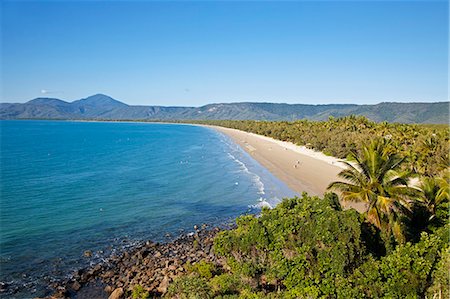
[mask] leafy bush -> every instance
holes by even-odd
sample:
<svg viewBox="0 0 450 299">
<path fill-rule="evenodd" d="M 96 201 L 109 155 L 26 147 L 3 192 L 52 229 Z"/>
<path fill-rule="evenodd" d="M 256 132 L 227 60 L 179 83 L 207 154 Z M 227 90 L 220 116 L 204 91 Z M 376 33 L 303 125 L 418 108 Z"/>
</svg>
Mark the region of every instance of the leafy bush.
<svg viewBox="0 0 450 299">
<path fill-rule="evenodd" d="M 216 237 L 214 247 L 216 254 L 225 257 L 233 273 L 254 279 L 254 286 L 258 288 L 276 288 L 280 286 L 287 289 L 292 296 L 305 297 L 311 296 L 315 297 L 334 293 L 336 277 L 345 277 L 352 268 L 362 263 L 366 254 L 366 249 L 361 239 L 361 227 L 362 219 L 355 210 L 339 211 L 336 205 L 334 195 L 326 195 L 323 200 L 316 197 L 308 197 L 305 193 L 302 198 L 285 199 L 279 206 L 272 210 L 263 210 L 261 217 L 245 216 L 238 218 L 236 230 L 222 232 Z M 262 285 L 261 277 L 270 282 Z"/>
<path fill-rule="evenodd" d="M 400 245 L 390 254 L 378 260 L 370 259 L 363 265 L 355 270 L 353 274 L 349 277 L 350 284 L 345 287 L 343 298 L 348 297 L 356 298 L 362 294 L 370 298 L 416 298 L 423 297 L 431 281 L 432 271 L 438 267 L 441 251 L 447 242 L 438 235 L 434 234 L 430 235 L 423 232 L 420 241 L 415 244 L 407 243 L 404 245 Z"/>
<path fill-rule="evenodd" d="M 211 279 L 209 283 L 216 296 L 221 295 L 221 296 L 228 295 L 239 294 L 239 292 L 243 286 L 243 284 L 239 276 L 226 273 L 224 274 L 218 275 Z"/>
<path fill-rule="evenodd" d="M 448 225 L 437 227 L 429 233 L 423 232 L 416 243 L 409 242 L 395 246 L 387 255 L 376 227 L 364 221 L 364 216 L 353 210 L 342 211 L 335 194 L 326 194 L 324 198 L 312 197 L 303 194 L 301 198 L 286 199 L 272 210 L 264 209 L 259 216 L 248 215 L 237 218 L 237 227 L 232 230 L 219 232 L 214 241 L 214 253 L 219 256 L 224 264 L 221 268 L 210 263 L 202 262 L 190 266 L 190 275 L 176 279 L 169 287 L 168 297 L 185 298 L 365 298 L 431 298 L 437 294 L 447 298 L 449 294 L 449 281 L 448 272 L 450 261 Z"/>
<path fill-rule="evenodd" d="M 205 279 L 195 276 L 182 276 L 177 278 L 170 284 L 167 292 L 165 296 L 166 298 L 189 299 L 205 299 L 212 298 L 213 295 L 211 290 Z"/>
<path fill-rule="evenodd" d="M 449 273 L 450 269 L 450 252 L 448 248 L 445 248 L 442 252 L 442 257 L 437 265 L 436 270 L 432 275 L 432 285 L 428 289 L 426 293 L 428 298 L 450 298 L 450 277 Z"/>
<path fill-rule="evenodd" d="M 204 261 L 201 261 L 195 264 L 189 264 L 191 263 L 186 264 L 186 268 L 188 272 L 197 274 L 201 277 L 208 279 L 211 279 L 213 276 L 217 271 L 217 270 L 216 266 L 212 263 Z"/>
<path fill-rule="evenodd" d="M 135 299 L 145 299 L 149 298 L 149 292 L 144 289 L 141 285 L 135 285 L 132 292 L 132 298 Z"/>
</svg>

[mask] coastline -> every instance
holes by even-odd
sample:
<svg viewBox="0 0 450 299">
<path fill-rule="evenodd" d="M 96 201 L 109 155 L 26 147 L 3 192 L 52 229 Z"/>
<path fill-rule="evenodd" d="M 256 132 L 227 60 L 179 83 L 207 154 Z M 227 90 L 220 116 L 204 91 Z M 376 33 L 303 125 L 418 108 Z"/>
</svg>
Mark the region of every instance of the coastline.
<svg viewBox="0 0 450 299">
<path fill-rule="evenodd" d="M 289 142 L 281 141 L 268 137 L 235 129 L 209 125 L 202 125 L 215 130 L 228 136 L 254 159 L 262 165 L 294 191 L 300 194 L 304 192 L 314 196 L 323 196 L 329 184 L 334 181 L 339 180 L 338 175 L 345 167 L 341 160 L 307 148 L 303 146 L 299 146 Z M 343 208 L 353 208 L 359 212 L 362 212 L 366 209 L 364 203 L 353 203 L 341 202 Z"/>
<path fill-rule="evenodd" d="M 169 283 L 179 276 L 188 273 L 188 264 L 206 261 L 218 265 L 223 265 L 223 261 L 215 255 L 212 249 L 213 241 L 216 234 L 226 228 L 216 228 L 203 230 L 195 228 L 195 232 L 187 235 L 181 235 L 175 240 L 165 243 L 155 243 L 148 241 L 137 247 L 123 253 L 118 256 L 112 256 L 103 263 L 96 264 L 88 268 L 78 270 L 66 280 L 56 283 L 51 286 L 57 292 L 46 299 L 71 297 L 75 295 L 79 298 L 96 298 L 101 299 L 121 297 L 124 293 L 131 292 L 137 285 L 146 286 L 151 297 L 161 297 L 167 290 Z M 201 125 L 226 135 L 271 173 L 286 184 L 289 188 L 298 193 L 307 192 L 311 195 L 321 196 L 326 192 L 326 188 L 330 182 L 338 179 L 337 174 L 344 168 L 339 159 L 287 142 L 280 141 L 267 137 L 234 129 L 215 126 Z M 359 212 L 364 211 L 364 206 L 353 203 L 348 204 L 342 203 L 344 208 L 353 208 Z"/>
<path fill-rule="evenodd" d="M 105 299 L 115 292 L 131 292 L 135 286 L 147 286 L 153 298 L 161 296 L 167 291 L 167 285 L 177 277 L 183 275 L 189 271 L 186 264 L 205 260 L 214 264 L 221 264 L 222 260 L 213 254 L 212 247 L 214 236 L 223 229 L 214 227 L 210 230 L 199 229 L 195 228 L 195 232 L 186 235 L 182 234 L 175 240 L 162 243 L 155 243 L 148 241 L 123 252 L 119 255 L 109 257 L 104 261 L 76 271 L 63 281 L 55 282 L 49 286 L 57 292 L 47 298 L 94 298 Z M 196 126 L 208 128 L 226 136 L 268 171 L 297 193 L 307 192 L 311 195 L 323 196 L 329 183 L 339 179 L 337 175 L 345 166 L 340 159 L 300 146 L 268 137 L 235 129 L 217 126 L 193 124 L 163 123 L 168 124 Z M 364 206 L 351 203 L 342 203 L 344 208 L 353 208 L 359 212 L 364 211 Z"/>
<path fill-rule="evenodd" d="M 320 152 L 288 142 L 274 139 L 270 137 L 265 136 L 230 128 L 204 124 L 176 122 L 142 121 L 100 120 L 75 120 L 58 120 L 71 122 L 126 123 L 159 124 L 195 126 L 209 128 L 226 135 L 266 169 L 277 178 L 288 186 L 293 191 L 299 194 L 306 192 L 310 195 L 319 197 L 326 193 L 326 188 L 330 183 L 341 179 L 336 175 L 346 167 L 342 160 L 332 156 L 328 156 Z M 359 212 L 364 212 L 366 208 L 364 203 L 341 202 L 343 209 L 353 208 Z M 413 179 L 411 184 L 418 184 L 417 180 Z"/>
<path fill-rule="evenodd" d="M 109 123 L 113 122 L 124 123 L 161 124 L 177 125 L 198 126 L 212 129 L 227 136 L 278 179 L 284 183 L 293 191 L 299 194 L 306 192 L 310 195 L 319 197 L 326 193 L 326 188 L 330 183 L 341 179 L 336 175 L 346 167 L 342 160 L 332 156 L 328 156 L 320 152 L 288 142 L 274 139 L 270 137 L 265 136 L 230 128 L 205 124 L 149 121 L 91 120 L 61 120 L 72 122 L 92 122 Z M 341 202 L 343 209 L 353 208 L 359 212 L 364 212 L 366 208 L 364 203 Z M 414 179 L 413 183 L 417 183 Z"/>
<path fill-rule="evenodd" d="M 234 226 L 222 227 L 209 227 L 203 224 L 201 228 L 196 227 L 194 232 L 187 234 L 183 234 L 171 241 L 162 243 L 154 242 L 149 240 L 119 254 L 108 257 L 102 262 L 96 263 L 86 268 L 80 268 L 61 281 L 56 281 L 48 285 L 54 292 L 44 297 L 35 297 L 35 299 L 67 299 L 71 298 L 90 299 L 131 298 L 125 296 L 130 293 L 138 286 L 144 286 L 149 292 L 150 298 L 161 298 L 166 292 L 169 285 L 174 279 L 187 273 L 190 265 L 203 261 L 222 266 L 223 262 L 213 251 L 214 237 L 223 230 L 234 228 Z"/>
</svg>

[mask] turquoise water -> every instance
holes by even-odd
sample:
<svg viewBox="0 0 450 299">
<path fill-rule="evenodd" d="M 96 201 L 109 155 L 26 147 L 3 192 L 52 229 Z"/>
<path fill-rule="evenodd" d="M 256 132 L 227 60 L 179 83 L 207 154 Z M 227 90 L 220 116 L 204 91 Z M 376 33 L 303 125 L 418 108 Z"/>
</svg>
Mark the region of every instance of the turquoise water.
<svg viewBox="0 0 450 299">
<path fill-rule="evenodd" d="M 27 297 L 45 294 L 45 286 L 48 282 L 65 276 L 73 270 L 94 262 L 113 252 L 141 241 L 150 239 L 160 241 L 191 231 L 194 225 L 205 223 L 216 225 L 224 223 L 243 213 L 254 212 L 263 205 L 274 205 L 281 197 L 294 195 L 289 189 L 253 160 L 227 137 L 211 129 L 197 126 L 142 123 L 121 123 L 42 121 L 1 121 L 0 248 L 1 281 L 10 284 L 8 297 Z M 94 251 L 94 257 L 90 259 L 82 257 L 85 250 Z"/>
</svg>

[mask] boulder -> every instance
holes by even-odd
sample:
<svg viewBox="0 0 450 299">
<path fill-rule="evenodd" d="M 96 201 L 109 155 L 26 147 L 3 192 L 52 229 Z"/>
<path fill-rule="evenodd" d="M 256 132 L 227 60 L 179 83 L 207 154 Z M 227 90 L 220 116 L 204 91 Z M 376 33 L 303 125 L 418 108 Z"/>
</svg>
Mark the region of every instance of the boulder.
<svg viewBox="0 0 450 299">
<path fill-rule="evenodd" d="M 167 287 L 168 289 L 169 283 L 170 281 L 168 276 L 164 276 L 163 280 L 162 281 L 159 285 L 157 289 L 158 292 L 162 294 L 165 294 L 167 291 Z"/>
<path fill-rule="evenodd" d="M 109 294 L 112 293 L 113 289 L 111 286 L 107 285 L 104 289 L 105 292 Z"/>
<path fill-rule="evenodd" d="M 108 298 L 109 299 L 118 299 L 122 298 L 122 297 L 124 293 L 123 288 L 118 288 L 114 290 Z"/>
<path fill-rule="evenodd" d="M 114 271 L 110 270 L 108 272 L 107 270 L 104 274 L 103 272 L 103 277 L 106 278 L 110 278 L 114 276 Z"/>
<path fill-rule="evenodd" d="M 78 281 L 74 281 L 71 286 L 71 287 L 74 291 L 78 291 L 81 287 L 80 283 Z"/>
</svg>

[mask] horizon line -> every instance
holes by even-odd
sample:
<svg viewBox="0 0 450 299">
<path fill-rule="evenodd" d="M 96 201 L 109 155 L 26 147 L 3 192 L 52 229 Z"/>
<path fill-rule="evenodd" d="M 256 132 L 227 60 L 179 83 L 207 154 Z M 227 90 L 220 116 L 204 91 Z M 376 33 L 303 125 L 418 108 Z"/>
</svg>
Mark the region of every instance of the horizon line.
<svg viewBox="0 0 450 299">
<path fill-rule="evenodd" d="M 281 102 L 273 102 L 264 100 L 262 101 L 251 101 L 246 100 L 240 101 L 239 100 L 235 101 L 217 102 L 213 101 L 209 103 L 197 106 L 181 105 L 147 104 L 129 104 L 125 101 L 119 100 L 109 95 L 102 93 L 97 93 L 89 96 L 74 100 L 70 101 L 63 99 L 55 97 L 48 97 L 44 96 L 36 97 L 32 99 L 25 102 L 15 102 L 7 101 L 0 100 L 0 104 L 26 104 L 33 100 L 40 99 L 52 99 L 62 101 L 69 104 L 73 103 L 77 101 L 84 100 L 94 96 L 104 96 L 116 101 L 124 104 L 128 106 L 145 106 L 168 107 L 178 107 L 197 108 L 209 105 L 243 104 L 247 103 L 252 104 L 268 104 L 291 105 L 308 105 L 315 106 L 338 105 L 347 105 L 366 106 L 377 105 L 385 103 L 412 104 L 422 104 L 441 103 L 450 102 L 450 99 L 446 100 L 418 101 L 389 101 L 383 100 L 379 102 L 373 103 L 362 103 L 362 104 L 350 102 L 346 102 L 338 100 L 336 100 L 340 102 L 319 103 L 315 104 L 311 103 L 305 103 L 299 102 L 295 103 Z"/>
</svg>

